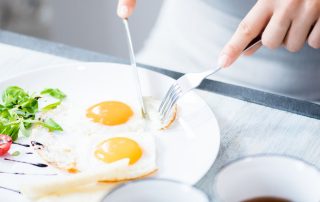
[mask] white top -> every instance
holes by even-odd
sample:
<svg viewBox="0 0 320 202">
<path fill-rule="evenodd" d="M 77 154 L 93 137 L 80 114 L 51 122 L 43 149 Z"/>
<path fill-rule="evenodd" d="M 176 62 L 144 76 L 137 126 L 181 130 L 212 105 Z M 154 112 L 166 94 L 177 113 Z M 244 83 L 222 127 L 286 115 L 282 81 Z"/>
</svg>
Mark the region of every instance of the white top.
<svg viewBox="0 0 320 202">
<path fill-rule="evenodd" d="M 162 67 L 183 72 L 201 71 L 206 69 L 215 67 L 219 53 L 225 44 L 231 37 L 241 20 L 255 3 L 255 0 L 238 1 L 230 0 L 166 0 L 163 5 L 162 10 L 151 34 L 144 47 L 137 58 L 139 62 Z M 283 48 L 276 50 L 271 50 L 266 48 L 262 48 L 252 57 L 241 57 L 231 68 L 225 69 L 210 78 L 239 85 L 245 86 L 271 92 L 314 101 L 320 101 L 320 50 L 316 50 L 311 48 L 306 45 L 299 53 L 291 53 Z"/>
</svg>

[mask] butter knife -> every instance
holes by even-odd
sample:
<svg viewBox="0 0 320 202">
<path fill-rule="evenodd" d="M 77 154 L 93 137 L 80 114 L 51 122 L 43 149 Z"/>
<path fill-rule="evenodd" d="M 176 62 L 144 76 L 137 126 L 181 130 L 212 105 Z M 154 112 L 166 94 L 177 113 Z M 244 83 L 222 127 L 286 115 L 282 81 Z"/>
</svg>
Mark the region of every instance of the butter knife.
<svg viewBox="0 0 320 202">
<path fill-rule="evenodd" d="M 136 81 L 136 86 L 135 84 L 138 100 L 140 105 L 141 113 L 142 117 L 145 118 L 146 112 L 144 103 L 142 95 L 141 86 L 138 70 L 138 66 L 137 68 L 134 52 L 134 51 L 132 43 L 130 31 L 129 27 L 128 20 L 126 17 L 123 21 L 125 27 L 127 39 L 128 48 L 129 50 L 130 60 L 132 68 L 133 73 Z"/>
</svg>

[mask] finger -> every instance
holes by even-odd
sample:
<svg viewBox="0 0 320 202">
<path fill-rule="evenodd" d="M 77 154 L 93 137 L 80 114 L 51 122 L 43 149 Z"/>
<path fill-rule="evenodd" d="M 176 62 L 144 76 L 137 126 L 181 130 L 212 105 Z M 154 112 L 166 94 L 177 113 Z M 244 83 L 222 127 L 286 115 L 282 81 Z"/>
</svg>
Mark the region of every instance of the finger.
<svg viewBox="0 0 320 202">
<path fill-rule="evenodd" d="M 312 47 L 316 49 L 320 48 L 320 18 L 319 18 L 313 28 L 308 38 L 308 44 Z"/>
<path fill-rule="evenodd" d="M 271 19 L 267 26 L 262 35 L 262 44 L 267 47 L 273 49 L 278 47 L 282 44 L 289 29 L 290 28 L 291 20 L 287 15 L 285 12 L 280 12 L 281 11 L 274 13 L 274 14 Z"/>
<path fill-rule="evenodd" d="M 311 10 L 307 10 L 303 12 L 293 20 L 284 42 L 287 49 L 291 52 L 296 52 L 301 49 L 304 45 L 308 37 L 308 35 L 312 26 L 315 22 L 317 17 L 317 12 L 316 8 Z"/>
<path fill-rule="evenodd" d="M 132 13 L 136 5 L 136 0 L 119 0 L 118 4 L 117 13 L 120 18 L 128 18 Z"/>
<path fill-rule="evenodd" d="M 218 64 L 221 67 L 226 67 L 232 64 L 239 56 L 243 50 L 257 35 L 261 33 L 270 18 L 272 13 L 270 8 L 269 8 L 264 4 L 258 2 L 251 10 L 239 25 L 236 31 L 230 40 L 225 46 L 222 51 L 219 57 Z"/>
<path fill-rule="evenodd" d="M 260 42 L 259 44 L 258 44 L 246 51 L 243 55 L 248 56 L 250 56 L 254 54 L 262 45 Z"/>
</svg>

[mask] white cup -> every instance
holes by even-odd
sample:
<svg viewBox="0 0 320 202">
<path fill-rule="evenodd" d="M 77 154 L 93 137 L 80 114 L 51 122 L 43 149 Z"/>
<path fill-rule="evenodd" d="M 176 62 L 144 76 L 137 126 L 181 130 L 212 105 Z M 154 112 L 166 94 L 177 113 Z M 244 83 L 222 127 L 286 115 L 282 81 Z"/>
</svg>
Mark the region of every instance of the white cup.
<svg viewBox="0 0 320 202">
<path fill-rule="evenodd" d="M 145 179 L 147 180 L 142 180 L 130 182 L 120 186 L 116 188 L 107 195 L 101 202 L 209 202 L 209 197 L 203 192 L 190 185 L 188 185 L 178 182 L 169 180 L 159 179 Z"/>
<path fill-rule="evenodd" d="M 229 202 L 237 202 L 259 197 L 274 197 L 286 199 L 290 201 L 305 202 L 320 202 L 320 172 L 314 167 L 300 160 L 289 157 L 273 155 L 259 155 L 238 160 L 227 165 L 216 175 L 214 186 L 214 194 L 218 201 Z"/>
</svg>

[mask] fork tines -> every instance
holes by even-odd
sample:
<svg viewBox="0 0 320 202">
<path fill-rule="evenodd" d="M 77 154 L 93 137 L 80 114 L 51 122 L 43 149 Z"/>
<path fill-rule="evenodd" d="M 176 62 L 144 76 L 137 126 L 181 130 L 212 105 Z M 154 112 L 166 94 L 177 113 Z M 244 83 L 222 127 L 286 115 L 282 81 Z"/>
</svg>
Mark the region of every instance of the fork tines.
<svg viewBox="0 0 320 202">
<path fill-rule="evenodd" d="M 182 89 L 178 84 L 177 82 L 173 84 L 169 89 L 160 105 L 159 110 L 161 116 L 161 120 L 164 122 L 169 118 L 170 118 L 169 116 L 171 113 L 173 107 L 176 103 L 178 99 L 182 96 Z"/>
</svg>

